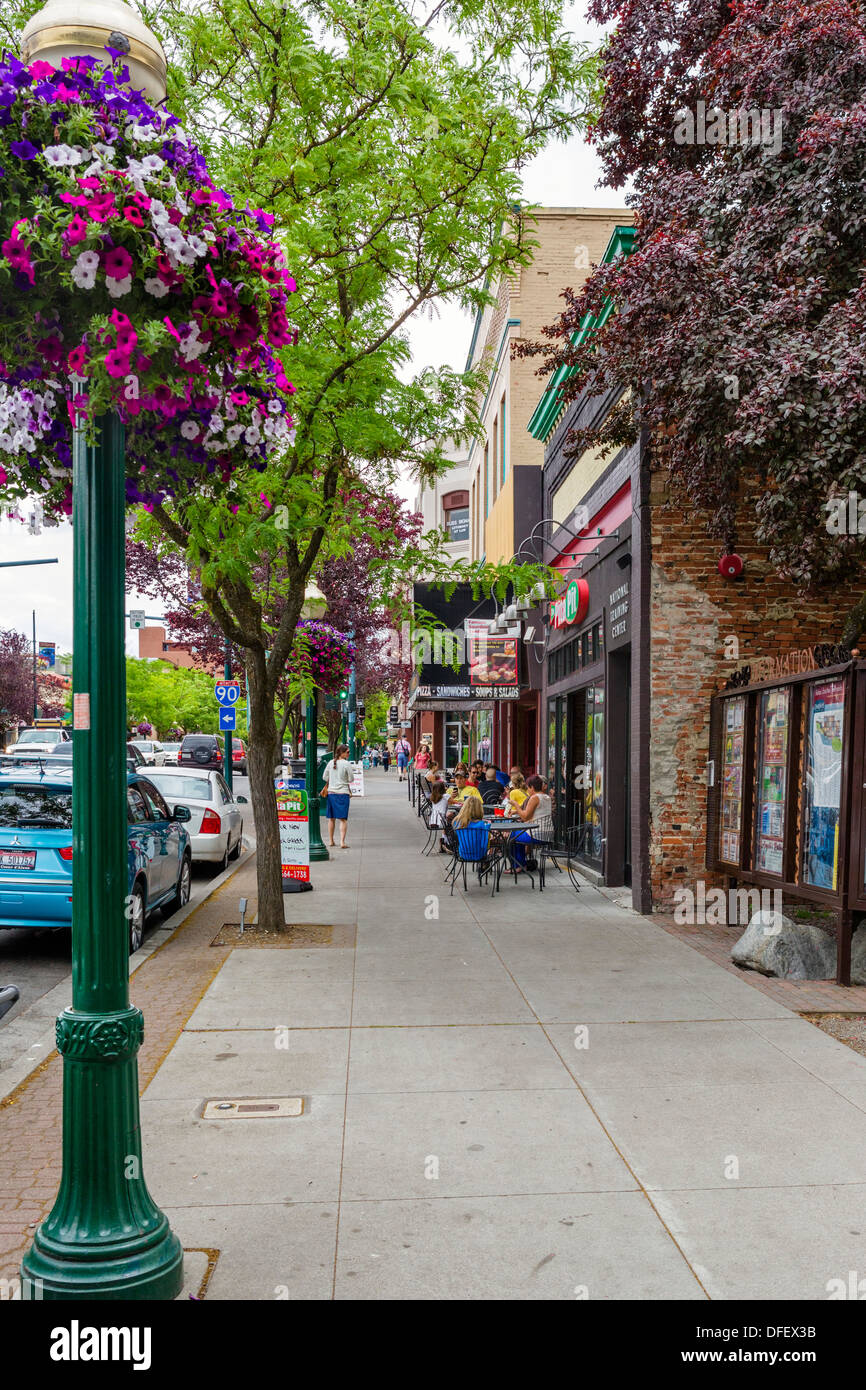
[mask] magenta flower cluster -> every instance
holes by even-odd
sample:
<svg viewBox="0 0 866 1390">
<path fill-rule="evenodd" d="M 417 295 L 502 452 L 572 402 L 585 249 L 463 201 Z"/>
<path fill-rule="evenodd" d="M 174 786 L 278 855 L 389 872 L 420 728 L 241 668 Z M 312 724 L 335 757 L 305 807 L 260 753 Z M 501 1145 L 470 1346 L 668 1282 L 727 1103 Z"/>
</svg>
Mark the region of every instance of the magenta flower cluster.
<svg viewBox="0 0 866 1390">
<path fill-rule="evenodd" d="M 298 624 L 291 664 L 297 674 L 310 678 L 315 686 L 327 693 L 332 693 L 340 689 L 348 679 L 355 656 L 355 644 L 349 636 L 321 620 L 302 620 Z"/>
<path fill-rule="evenodd" d="M 269 453 L 292 445 L 292 392 L 279 353 L 298 339 L 288 317 L 289 297 L 296 289 L 268 214 L 240 207 L 211 181 L 202 154 L 189 143 L 176 118 L 149 106 L 141 94 L 127 90 L 128 72 L 118 62 L 103 65 L 90 58 L 63 59 L 61 71 L 40 60 L 26 66 L 10 54 L 0 55 L 0 486 L 6 499 L 37 493 L 48 510 L 70 510 L 71 430 L 80 425 L 92 436 L 98 416 L 114 409 L 127 425 L 127 501 L 148 504 L 195 489 L 225 487 L 238 465 L 264 470 Z"/>
</svg>

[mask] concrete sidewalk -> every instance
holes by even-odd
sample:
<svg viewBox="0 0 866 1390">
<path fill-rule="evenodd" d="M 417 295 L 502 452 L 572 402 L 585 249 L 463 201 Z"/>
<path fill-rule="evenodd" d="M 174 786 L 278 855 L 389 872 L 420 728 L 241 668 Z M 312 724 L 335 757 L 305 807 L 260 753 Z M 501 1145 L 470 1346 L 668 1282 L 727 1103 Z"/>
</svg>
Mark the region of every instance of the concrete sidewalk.
<svg viewBox="0 0 866 1390">
<path fill-rule="evenodd" d="M 208 1299 L 825 1299 L 828 1282 L 866 1269 L 866 1060 L 662 930 L 587 887 L 577 896 L 564 878 L 541 895 L 524 882 L 448 896 L 439 859 L 419 856 L 423 833 L 394 774 L 368 774 L 368 798 L 352 803 L 348 850 L 313 868 L 315 893 L 286 898 L 290 920 L 332 924 L 334 940 L 356 944 L 231 950 L 143 1095 L 147 1182 L 186 1246 L 218 1253 Z M 304 1097 L 300 1118 L 201 1119 L 203 1102 L 221 1098 Z"/>
</svg>

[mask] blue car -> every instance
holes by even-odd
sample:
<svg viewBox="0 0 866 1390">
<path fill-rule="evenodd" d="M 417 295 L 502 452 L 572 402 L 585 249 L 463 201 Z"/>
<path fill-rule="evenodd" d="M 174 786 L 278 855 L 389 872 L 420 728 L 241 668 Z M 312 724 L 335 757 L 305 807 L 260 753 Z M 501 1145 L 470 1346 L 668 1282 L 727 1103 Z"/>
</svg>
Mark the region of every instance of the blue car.
<svg viewBox="0 0 866 1390">
<path fill-rule="evenodd" d="M 72 926 L 72 770 L 48 759 L 31 766 L 0 764 L 0 929 L 15 928 L 53 929 Z M 182 822 L 191 818 L 189 808 L 177 805 L 170 810 L 157 788 L 144 776 L 129 772 L 127 789 L 129 866 L 127 915 L 130 953 L 141 946 L 146 916 L 159 906 L 174 911 L 186 905 L 190 897 L 191 855 L 189 836 Z"/>
</svg>

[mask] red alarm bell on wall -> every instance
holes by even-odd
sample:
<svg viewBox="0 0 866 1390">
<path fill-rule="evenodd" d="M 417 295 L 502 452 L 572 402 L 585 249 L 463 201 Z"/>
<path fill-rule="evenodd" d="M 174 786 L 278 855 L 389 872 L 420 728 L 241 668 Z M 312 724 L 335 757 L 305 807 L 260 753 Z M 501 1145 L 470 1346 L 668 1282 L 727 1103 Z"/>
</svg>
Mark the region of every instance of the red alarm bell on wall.
<svg viewBox="0 0 866 1390">
<path fill-rule="evenodd" d="M 742 574 L 743 568 L 743 560 L 737 553 L 726 553 L 721 556 L 718 563 L 718 569 L 720 574 L 724 577 L 731 579 L 737 578 Z"/>
</svg>

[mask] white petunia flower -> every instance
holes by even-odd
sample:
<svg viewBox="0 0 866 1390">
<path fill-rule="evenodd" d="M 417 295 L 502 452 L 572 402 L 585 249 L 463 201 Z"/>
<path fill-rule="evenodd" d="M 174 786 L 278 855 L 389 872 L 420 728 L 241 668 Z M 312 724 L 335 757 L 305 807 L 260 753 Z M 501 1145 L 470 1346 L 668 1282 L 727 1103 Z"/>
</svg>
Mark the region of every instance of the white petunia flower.
<svg viewBox="0 0 866 1390">
<path fill-rule="evenodd" d="M 65 144 L 59 144 L 46 147 L 43 151 L 43 156 L 49 164 L 56 168 L 76 166 L 81 163 L 84 158 L 84 150 Z"/>
<path fill-rule="evenodd" d="M 116 152 L 115 147 L 101 142 L 96 142 L 93 147 L 93 150 L 105 163 L 112 164 L 116 157 Z"/>
<path fill-rule="evenodd" d="M 243 425 L 231 425 L 226 432 L 226 438 L 230 446 L 236 445 L 240 438 L 243 432 Z"/>
<path fill-rule="evenodd" d="M 187 266 L 193 265 L 196 259 L 196 255 L 193 249 L 188 243 L 184 241 L 183 245 L 172 248 L 175 256 L 180 263 Z"/>
<path fill-rule="evenodd" d="M 274 399 L 270 399 L 267 406 L 269 413 L 276 415 L 282 413 L 282 408 L 280 402 Z"/>
<path fill-rule="evenodd" d="M 206 255 L 208 250 L 207 243 L 194 234 L 190 234 L 187 239 L 189 245 L 195 253 L 195 255 L 201 257 Z"/>
<path fill-rule="evenodd" d="M 224 423 L 222 416 L 218 412 L 214 411 L 210 418 L 209 425 L 209 429 L 214 435 L 223 431 Z"/>
<path fill-rule="evenodd" d="M 180 249 L 187 246 L 186 240 L 179 228 L 169 223 L 165 228 L 160 228 L 160 235 L 163 243 L 169 251 L 178 254 Z"/>
<path fill-rule="evenodd" d="M 99 254 L 93 249 L 83 251 L 78 255 L 75 264 L 78 269 L 89 272 L 94 272 L 98 269 L 99 263 Z"/>
<path fill-rule="evenodd" d="M 121 279 L 106 278 L 106 286 L 109 296 L 116 299 L 122 297 L 130 292 L 132 288 L 132 278 L 131 274 Z"/>
<path fill-rule="evenodd" d="M 159 155 L 152 154 L 146 156 L 141 162 L 142 168 L 145 173 L 151 174 L 156 173 L 164 168 L 165 162 Z"/>
<path fill-rule="evenodd" d="M 196 422 L 187 420 L 182 423 L 180 430 L 183 437 L 189 440 L 194 440 L 198 435 L 200 431 L 200 427 Z"/>
<path fill-rule="evenodd" d="M 244 438 L 246 443 L 251 446 L 259 444 L 262 438 L 261 432 L 257 424 L 254 423 L 244 431 Z"/>
<path fill-rule="evenodd" d="M 144 288 L 147 293 L 158 299 L 165 297 L 169 291 L 169 286 L 157 277 L 150 277 L 144 280 Z"/>
</svg>

